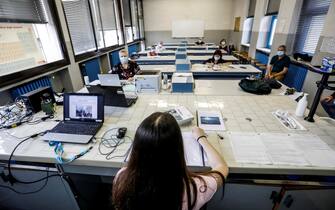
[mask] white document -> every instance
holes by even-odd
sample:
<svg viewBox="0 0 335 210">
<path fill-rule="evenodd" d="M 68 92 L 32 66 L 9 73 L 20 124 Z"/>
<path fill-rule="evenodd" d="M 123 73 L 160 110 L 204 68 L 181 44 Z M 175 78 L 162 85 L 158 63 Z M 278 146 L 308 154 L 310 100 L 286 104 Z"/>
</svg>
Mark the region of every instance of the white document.
<svg viewBox="0 0 335 210">
<path fill-rule="evenodd" d="M 220 111 L 219 110 L 215 111 L 199 111 L 198 109 L 197 113 L 198 121 L 198 126 L 206 131 L 224 131 L 225 129 L 225 127 L 223 119 Z"/>
<path fill-rule="evenodd" d="M 270 164 L 281 165 L 309 166 L 324 167 L 335 167 L 335 151 L 331 148 L 316 135 L 302 134 L 282 134 L 264 133 L 260 134 L 252 133 L 230 133 L 230 138 L 234 156 L 237 162 L 242 163 Z"/>
<path fill-rule="evenodd" d="M 272 162 L 268 155 L 266 151 L 266 149 L 261 139 L 258 135 L 251 134 L 245 133 L 247 134 L 233 134 L 230 139 L 233 151 L 233 152 L 236 162 L 241 163 L 267 164 L 272 164 Z"/>
<path fill-rule="evenodd" d="M 203 166 L 203 153 L 202 153 L 200 144 L 195 140 L 191 132 L 183 132 L 182 134 L 183 138 L 184 150 L 185 154 L 186 164 L 189 166 Z"/>
<path fill-rule="evenodd" d="M 275 164 L 281 165 L 282 164 L 287 165 L 291 165 L 306 166 L 310 165 L 309 163 L 304 156 L 304 154 L 294 143 L 293 139 L 292 139 L 286 134 L 262 134 L 261 137 L 262 141 L 266 148 L 267 152 L 271 159 L 274 165 Z"/>
<path fill-rule="evenodd" d="M 335 166 L 335 151 L 331 150 L 310 150 L 304 152 L 305 156 L 311 164 L 312 166 L 325 167 L 330 167 L 334 168 Z"/>
</svg>

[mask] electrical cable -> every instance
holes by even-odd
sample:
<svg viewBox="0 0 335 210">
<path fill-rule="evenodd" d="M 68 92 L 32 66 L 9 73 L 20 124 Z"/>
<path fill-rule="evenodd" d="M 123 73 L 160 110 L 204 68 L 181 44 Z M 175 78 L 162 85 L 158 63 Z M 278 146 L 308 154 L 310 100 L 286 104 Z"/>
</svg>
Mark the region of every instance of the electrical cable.
<svg viewBox="0 0 335 210">
<path fill-rule="evenodd" d="M 49 176 L 49 170 L 47 170 L 47 175 L 45 181 L 41 187 L 36 190 L 32 191 L 25 192 L 19 191 L 18 190 L 14 188 L 9 186 L 1 185 L 0 186 L 2 188 L 8 189 L 18 194 L 22 195 L 26 195 L 33 194 L 37 193 L 41 191 L 47 186 L 49 179 L 52 176 Z"/>
<path fill-rule="evenodd" d="M 100 139 L 101 139 L 100 144 L 99 142 L 98 150 L 100 154 L 105 156 L 106 160 L 110 160 L 116 158 L 122 157 L 126 157 L 129 153 L 132 147 L 132 144 L 123 155 L 116 155 L 112 156 L 118 147 L 123 144 L 126 143 L 126 139 L 130 140 L 130 142 L 132 142 L 132 138 L 128 136 L 125 136 L 121 138 L 117 138 L 117 133 L 114 132 L 120 128 L 113 128 L 111 129 L 106 131 Z M 106 152 L 103 151 L 103 147 L 111 150 L 108 151 Z M 100 138 L 95 138 L 98 139 Z"/>
<path fill-rule="evenodd" d="M 12 159 L 14 155 L 15 152 L 19 146 L 28 140 L 32 138 L 34 138 L 40 135 L 45 133 L 46 131 L 42 132 L 39 133 L 35 134 L 34 134 L 26 138 L 25 138 L 18 143 L 14 148 L 10 155 L 9 159 L 8 160 L 7 166 L 8 170 L 8 177 L 10 182 L 13 183 L 17 182 L 23 184 L 33 184 L 47 179 L 51 177 L 57 176 L 61 176 L 58 174 L 48 175 L 48 173 L 45 177 L 32 181 L 27 181 L 21 180 L 14 176 L 12 172 L 11 163 L 12 165 Z"/>
</svg>

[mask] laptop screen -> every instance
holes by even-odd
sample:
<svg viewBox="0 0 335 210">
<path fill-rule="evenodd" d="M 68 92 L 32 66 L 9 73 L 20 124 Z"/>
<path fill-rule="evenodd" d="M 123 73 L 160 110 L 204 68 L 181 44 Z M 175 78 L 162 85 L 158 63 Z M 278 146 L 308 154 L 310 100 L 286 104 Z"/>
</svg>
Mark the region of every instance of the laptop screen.
<svg viewBox="0 0 335 210">
<path fill-rule="evenodd" d="M 104 107 L 103 96 L 99 94 L 88 94 L 73 93 L 69 94 L 65 94 L 64 97 L 64 120 L 88 121 L 90 121 L 103 122 L 104 114 Z"/>
</svg>

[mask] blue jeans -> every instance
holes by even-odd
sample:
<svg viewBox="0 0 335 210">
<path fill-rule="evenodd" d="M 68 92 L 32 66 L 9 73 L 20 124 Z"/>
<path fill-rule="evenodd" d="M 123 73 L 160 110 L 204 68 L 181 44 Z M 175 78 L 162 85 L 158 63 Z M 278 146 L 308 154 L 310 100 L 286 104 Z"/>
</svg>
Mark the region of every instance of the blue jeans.
<svg viewBox="0 0 335 210">
<path fill-rule="evenodd" d="M 324 100 L 321 101 L 321 104 L 322 106 L 329 116 L 330 117 L 334 119 L 335 119 L 335 103 L 334 105 L 335 99 L 332 100 L 328 102 L 327 102 Z"/>
</svg>

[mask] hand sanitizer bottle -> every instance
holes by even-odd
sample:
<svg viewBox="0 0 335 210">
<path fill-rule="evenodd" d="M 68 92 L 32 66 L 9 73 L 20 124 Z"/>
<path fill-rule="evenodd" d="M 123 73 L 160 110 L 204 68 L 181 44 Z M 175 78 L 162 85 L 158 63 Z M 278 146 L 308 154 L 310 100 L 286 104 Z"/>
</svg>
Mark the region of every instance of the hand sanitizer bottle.
<svg viewBox="0 0 335 210">
<path fill-rule="evenodd" d="M 307 97 L 308 94 L 304 94 L 304 95 L 299 101 L 296 108 L 295 115 L 298 117 L 303 117 L 306 110 L 308 104 Z"/>
</svg>

